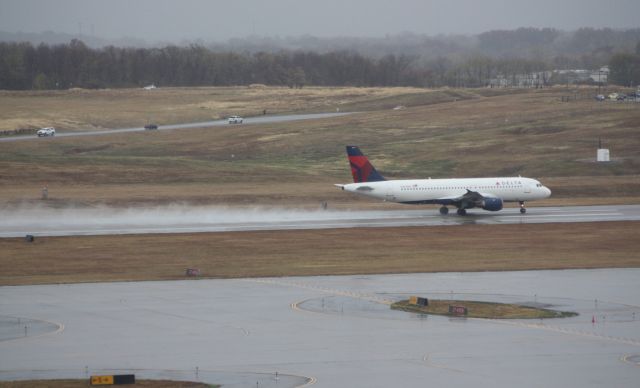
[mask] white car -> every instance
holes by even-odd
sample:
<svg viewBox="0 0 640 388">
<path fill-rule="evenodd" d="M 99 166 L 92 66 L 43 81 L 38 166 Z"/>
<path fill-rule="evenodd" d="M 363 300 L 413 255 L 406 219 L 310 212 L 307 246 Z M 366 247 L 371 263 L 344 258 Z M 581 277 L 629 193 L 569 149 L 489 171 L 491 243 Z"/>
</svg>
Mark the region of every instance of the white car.
<svg viewBox="0 0 640 388">
<path fill-rule="evenodd" d="M 230 116 L 228 119 L 228 123 L 231 124 L 242 124 L 243 122 L 243 118 L 239 116 Z"/>
<path fill-rule="evenodd" d="M 37 131 L 37 136 L 40 137 L 55 136 L 55 128 L 51 127 L 45 127 L 47 128 L 43 128 Z"/>
</svg>

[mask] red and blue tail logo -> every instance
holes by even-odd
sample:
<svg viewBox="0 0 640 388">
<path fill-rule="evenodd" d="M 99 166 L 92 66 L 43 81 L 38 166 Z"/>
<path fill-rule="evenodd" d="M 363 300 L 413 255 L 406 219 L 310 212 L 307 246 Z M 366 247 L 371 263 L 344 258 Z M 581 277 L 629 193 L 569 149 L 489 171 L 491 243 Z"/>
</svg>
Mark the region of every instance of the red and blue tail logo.
<svg viewBox="0 0 640 388">
<path fill-rule="evenodd" d="M 365 157 L 357 146 L 346 146 L 347 153 L 351 168 L 352 175 L 355 183 L 381 181 L 387 180 L 381 175 L 380 175 L 369 161 L 366 156 Z"/>
</svg>

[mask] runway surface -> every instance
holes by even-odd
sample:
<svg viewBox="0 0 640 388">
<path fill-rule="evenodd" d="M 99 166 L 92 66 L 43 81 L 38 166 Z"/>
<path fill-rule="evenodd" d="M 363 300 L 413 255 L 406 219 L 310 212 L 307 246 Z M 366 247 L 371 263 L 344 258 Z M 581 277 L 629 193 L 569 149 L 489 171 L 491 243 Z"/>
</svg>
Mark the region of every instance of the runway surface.
<svg viewBox="0 0 640 388">
<path fill-rule="evenodd" d="M 45 137 L 39 138 L 35 135 L 0 137 L 0 142 L 7 142 L 31 140 L 47 141 L 59 138 L 83 136 L 93 136 L 119 133 L 138 132 L 142 132 L 147 131 L 141 127 L 133 127 L 131 128 L 97 130 L 91 130 L 68 132 L 61 132 L 57 131 L 55 137 Z M 285 115 L 263 116 L 244 118 L 243 124 L 234 124 L 232 126 L 240 127 L 244 125 L 286 122 L 291 121 L 317 119 L 336 117 L 351 114 L 351 113 L 336 112 L 334 113 L 302 114 L 296 115 Z M 159 125 L 158 130 L 149 130 L 148 132 L 167 130 L 223 126 L 232 125 L 228 124 L 227 120 L 210 121 L 165 125 Z"/>
<path fill-rule="evenodd" d="M 148 378 L 173 378 L 223 384 L 227 387 L 421 387 L 569 387 L 636 386 L 640 375 L 640 269 L 583 270 L 417 274 L 112 283 L 0 287 L 0 380 L 47 378 L 85 378 L 93 374 L 127 372 Z M 494 320 L 421 316 L 389 309 L 388 304 L 412 295 L 443 299 L 462 299 L 520 303 L 579 313 L 577 317 L 543 320 Z"/>
<path fill-rule="evenodd" d="M 505 209 L 499 212 L 488 212 L 481 210 L 472 210 L 464 217 L 453 214 L 443 216 L 438 213 L 437 207 L 409 207 L 405 210 L 371 211 L 362 210 L 344 211 L 333 210 L 317 211 L 276 208 L 259 208 L 195 207 L 175 205 L 155 208 L 81 208 L 59 209 L 39 207 L 4 209 L 0 212 L 0 237 L 20 237 L 30 234 L 37 236 L 99 235 L 112 234 L 182 233 L 239 231 L 382 227 L 478 225 L 521 224 L 574 222 L 587 222 L 640 220 L 640 205 L 541 207 L 529 208 L 527 214 L 521 215 L 516 207 Z"/>
</svg>

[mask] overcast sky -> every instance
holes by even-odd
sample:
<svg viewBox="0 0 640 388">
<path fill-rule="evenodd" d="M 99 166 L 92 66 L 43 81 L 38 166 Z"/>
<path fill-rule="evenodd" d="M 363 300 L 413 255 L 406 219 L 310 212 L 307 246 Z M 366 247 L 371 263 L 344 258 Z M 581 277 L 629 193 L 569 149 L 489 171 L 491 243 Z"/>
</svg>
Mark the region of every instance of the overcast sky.
<svg viewBox="0 0 640 388">
<path fill-rule="evenodd" d="M 495 29 L 514 29 L 520 27 L 553 27 L 564 30 L 572 30 L 582 27 L 640 28 L 640 0 L 342 0 L 54 0 L 0 0 L 0 30 L 8 32 L 38 32 L 49 31 L 89 35 L 108 38 L 136 37 L 150 42 L 191 40 L 224 41 L 230 38 L 254 35 L 279 37 L 307 35 L 322 37 L 350 36 L 363 37 L 378 37 L 405 32 L 434 35 L 441 34 L 473 34 Z"/>
</svg>

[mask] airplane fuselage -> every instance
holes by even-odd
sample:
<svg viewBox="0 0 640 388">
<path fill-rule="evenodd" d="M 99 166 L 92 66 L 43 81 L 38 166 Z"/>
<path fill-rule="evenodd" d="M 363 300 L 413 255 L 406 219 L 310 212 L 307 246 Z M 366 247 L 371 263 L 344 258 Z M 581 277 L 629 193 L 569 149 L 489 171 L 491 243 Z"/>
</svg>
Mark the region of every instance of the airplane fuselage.
<svg viewBox="0 0 640 388">
<path fill-rule="evenodd" d="M 476 192 L 486 197 L 500 198 L 505 202 L 520 202 L 548 198 L 552 192 L 537 180 L 523 177 L 496 177 L 494 178 L 428 179 L 400 180 L 391 180 L 355 183 L 346 184 L 342 186 L 343 190 L 369 197 L 392 202 L 412 204 L 439 204 L 446 205 L 451 204 L 453 199 L 462 196 L 469 191 Z"/>
</svg>

